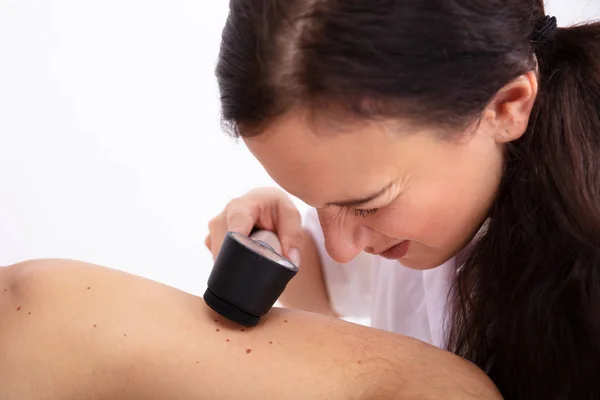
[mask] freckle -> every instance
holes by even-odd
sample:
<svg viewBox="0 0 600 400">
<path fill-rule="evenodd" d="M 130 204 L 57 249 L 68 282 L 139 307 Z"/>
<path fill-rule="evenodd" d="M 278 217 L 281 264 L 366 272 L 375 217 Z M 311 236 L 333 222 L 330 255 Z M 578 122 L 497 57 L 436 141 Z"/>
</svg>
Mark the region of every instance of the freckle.
<svg viewBox="0 0 600 400">
<path fill-rule="evenodd" d="M 248 354 L 251 353 L 252 350 L 250 349 L 246 349 L 246 353 Z"/>
<path fill-rule="evenodd" d="M 285 323 L 288 323 L 288 320 L 284 320 Z"/>
<path fill-rule="evenodd" d="M 4 293 L 5 292 L 9 289 L 4 289 Z"/>
<path fill-rule="evenodd" d="M 273 344 L 273 342 L 271 341 L 269 341 L 269 344 Z"/>
<path fill-rule="evenodd" d="M 220 329 L 216 329 L 216 332 L 220 332 Z"/>
<path fill-rule="evenodd" d="M 28 312 L 28 315 L 31 315 L 31 312 Z"/>
<path fill-rule="evenodd" d="M 226 339 L 226 342 L 230 342 L 230 339 Z"/>
<path fill-rule="evenodd" d="M 216 319 L 214 319 L 214 322 L 218 322 L 218 320 Z"/>
<path fill-rule="evenodd" d="M 199 364 L 199 361 L 196 361 L 196 364 Z"/>
<path fill-rule="evenodd" d="M 246 330 L 242 328 L 241 331 L 242 332 L 244 332 Z"/>
<path fill-rule="evenodd" d="M 88 286 L 87 289 L 88 290 L 90 290 L 92 288 Z"/>
<path fill-rule="evenodd" d="M 362 364 L 362 361 L 360 360 L 359 359 L 358 364 Z"/>
<path fill-rule="evenodd" d="M 20 311 L 22 307 L 20 306 L 18 306 L 17 309 L 17 311 Z"/>
<path fill-rule="evenodd" d="M 124 338 L 125 337 L 128 335 L 124 334 Z"/>
<path fill-rule="evenodd" d="M 95 328 L 98 326 L 95 324 L 92 326 Z"/>
</svg>

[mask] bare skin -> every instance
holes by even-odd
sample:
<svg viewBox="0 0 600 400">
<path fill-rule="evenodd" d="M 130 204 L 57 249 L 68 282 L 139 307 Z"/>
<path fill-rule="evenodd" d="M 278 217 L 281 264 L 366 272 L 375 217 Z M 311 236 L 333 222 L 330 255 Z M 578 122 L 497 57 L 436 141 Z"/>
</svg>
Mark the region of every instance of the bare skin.
<svg viewBox="0 0 600 400">
<path fill-rule="evenodd" d="M 73 261 L 39 259 L 0 269 L 0 396 L 3 400 L 137 399 L 308 399 L 495 399 L 500 397 L 490 380 L 478 369 L 458 357 L 413 339 L 309 313 L 275 309 L 255 328 L 245 329 L 227 322 L 207 308 L 202 299 L 158 283 L 109 269 Z"/>
</svg>

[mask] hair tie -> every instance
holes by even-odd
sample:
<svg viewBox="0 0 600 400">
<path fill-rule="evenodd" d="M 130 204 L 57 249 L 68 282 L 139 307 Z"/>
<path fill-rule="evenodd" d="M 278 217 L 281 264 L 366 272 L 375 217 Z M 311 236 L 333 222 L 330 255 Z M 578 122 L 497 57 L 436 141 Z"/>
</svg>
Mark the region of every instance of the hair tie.
<svg viewBox="0 0 600 400">
<path fill-rule="evenodd" d="M 545 43 L 549 41 L 553 36 L 557 28 L 557 21 L 556 17 L 545 16 L 544 18 L 536 23 L 531 39 L 535 44 L 540 45 Z"/>
</svg>

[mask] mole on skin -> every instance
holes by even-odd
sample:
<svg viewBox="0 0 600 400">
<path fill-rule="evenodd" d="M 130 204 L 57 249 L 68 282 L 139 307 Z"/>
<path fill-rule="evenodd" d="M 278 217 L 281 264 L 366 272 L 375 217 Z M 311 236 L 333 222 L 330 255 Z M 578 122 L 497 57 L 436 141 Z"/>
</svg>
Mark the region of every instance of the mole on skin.
<svg viewBox="0 0 600 400">
<path fill-rule="evenodd" d="M 230 339 L 226 339 L 226 342 L 230 342 Z"/>
<path fill-rule="evenodd" d="M 95 328 L 98 326 L 95 324 L 92 326 Z"/>
<path fill-rule="evenodd" d="M 18 306 L 17 309 L 17 311 L 20 311 L 21 310 L 21 306 Z"/>
<path fill-rule="evenodd" d="M 246 352 L 247 354 L 251 353 L 252 350 L 251 349 L 247 349 Z"/>
<path fill-rule="evenodd" d="M 216 329 L 216 332 L 219 332 L 220 330 L 221 329 Z"/>
</svg>

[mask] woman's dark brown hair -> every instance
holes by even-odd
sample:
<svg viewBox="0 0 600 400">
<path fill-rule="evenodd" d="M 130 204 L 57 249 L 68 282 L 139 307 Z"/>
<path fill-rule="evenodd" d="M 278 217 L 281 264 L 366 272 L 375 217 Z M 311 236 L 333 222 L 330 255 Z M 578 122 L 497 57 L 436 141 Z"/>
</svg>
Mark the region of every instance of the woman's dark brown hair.
<svg viewBox="0 0 600 400">
<path fill-rule="evenodd" d="M 488 229 L 474 244 L 465 261 L 457 271 L 450 302 L 448 348 L 479 366 L 491 377 L 507 399 L 589 399 L 600 397 L 600 23 L 561 28 L 545 41 L 534 40 L 546 13 L 540 0 L 231 0 L 217 70 L 224 119 L 237 135 L 258 135 L 269 120 L 298 105 L 320 110 L 328 106 L 358 117 L 400 117 L 457 132 L 477 120 L 498 89 L 528 71 L 539 69 L 539 92 L 526 133 L 506 148 L 505 169 L 496 202 L 490 212 Z"/>
</svg>

